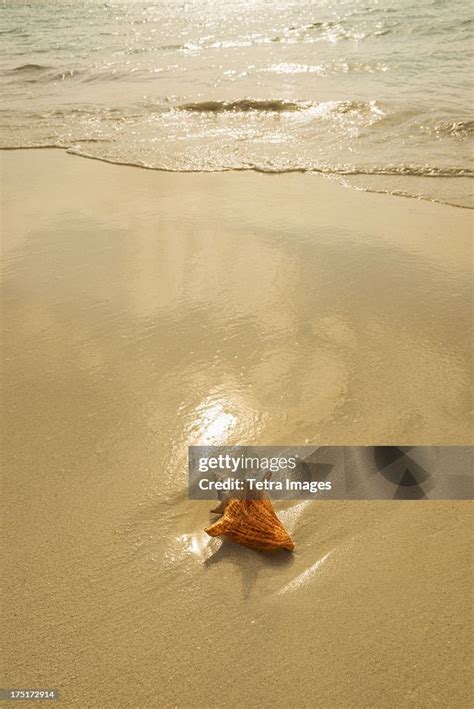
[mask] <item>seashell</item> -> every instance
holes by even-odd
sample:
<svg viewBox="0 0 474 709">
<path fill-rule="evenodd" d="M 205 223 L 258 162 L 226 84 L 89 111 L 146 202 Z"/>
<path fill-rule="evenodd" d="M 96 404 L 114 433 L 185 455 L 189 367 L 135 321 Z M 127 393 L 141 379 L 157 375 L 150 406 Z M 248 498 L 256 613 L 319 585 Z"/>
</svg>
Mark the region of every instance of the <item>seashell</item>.
<svg viewBox="0 0 474 709">
<path fill-rule="evenodd" d="M 261 551 L 269 551 L 282 548 L 292 551 L 294 547 L 294 543 L 278 518 L 269 499 L 262 496 L 256 499 L 248 499 L 248 486 L 246 486 L 246 494 L 244 499 L 229 498 L 221 500 L 217 508 L 211 511 L 222 514 L 222 518 L 203 530 L 210 536 L 224 536 L 239 544 Z"/>
</svg>

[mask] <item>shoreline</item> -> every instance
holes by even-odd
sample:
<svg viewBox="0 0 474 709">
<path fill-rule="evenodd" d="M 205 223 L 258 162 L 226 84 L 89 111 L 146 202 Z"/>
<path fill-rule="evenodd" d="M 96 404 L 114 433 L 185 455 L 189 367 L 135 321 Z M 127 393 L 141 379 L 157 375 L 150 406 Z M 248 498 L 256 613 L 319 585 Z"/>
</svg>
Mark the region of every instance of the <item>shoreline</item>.
<svg viewBox="0 0 474 709">
<path fill-rule="evenodd" d="M 343 183 L 343 179 L 363 175 L 376 176 L 380 173 L 346 173 L 328 172 L 298 168 L 291 168 L 286 170 L 276 171 L 261 169 L 257 167 L 241 168 L 224 168 L 220 170 L 176 170 L 136 163 L 116 160 L 74 151 L 73 148 L 54 145 L 38 145 L 36 146 L 0 146 L 0 153 L 4 151 L 43 150 L 58 150 L 72 156 L 117 166 L 135 168 L 162 173 L 200 175 L 238 173 L 253 173 L 271 176 L 300 174 L 312 177 L 320 177 L 334 182 L 343 188 L 364 193 L 385 195 L 389 197 L 396 197 L 452 207 L 459 209 L 474 210 L 474 206 L 463 205 L 443 200 L 402 191 L 378 190 Z M 444 175 L 431 177 L 427 179 L 450 179 Z M 467 179 L 466 176 L 459 175 L 451 179 Z M 417 175 L 412 176 L 417 179 Z"/>
</svg>

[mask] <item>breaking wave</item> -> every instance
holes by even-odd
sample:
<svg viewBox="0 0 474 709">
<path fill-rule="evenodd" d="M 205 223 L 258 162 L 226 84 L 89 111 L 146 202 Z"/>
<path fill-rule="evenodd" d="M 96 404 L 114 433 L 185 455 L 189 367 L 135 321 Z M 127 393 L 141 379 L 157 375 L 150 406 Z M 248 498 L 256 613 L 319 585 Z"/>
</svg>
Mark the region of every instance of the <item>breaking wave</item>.
<svg viewBox="0 0 474 709">
<path fill-rule="evenodd" d="M 304 110 L 312 105 L 307 102 L 298 102 L 279 100 L 268 100 L 243 99 L 232 101 L 208 101 L 187 103 L 177 106 L 175 110 L 204 113 L 243 112 L 257 111 L 274 112 L 278 113 Z"/>
<path fill-rule="evenodd" d="M 324 108 L 327 112 L 343 114 L 353 112 L 365 113 L 382 112 L 375 101 L 368 102 L 354 101 L 330 101 L 321 103 L 306 101 L 291 101 L 275 99 L 266 99 L 262 100 L 247 98 L 231 101 L 207 101 L 186 103 L 174 106 L 173 110 L 197 113 L 235 113 L 256 112 L 283 113 L 304 111 Z"/>
<path fill-rule="evenodd" d="M 468 138 L 474 136 L 474 120 L 463 121 L 445 122 L 437 124 L 433 126 L 423 126 L 423 128 L 426 132 L 441 136 L 452 136 L 458 138 Z"/>
</svg>

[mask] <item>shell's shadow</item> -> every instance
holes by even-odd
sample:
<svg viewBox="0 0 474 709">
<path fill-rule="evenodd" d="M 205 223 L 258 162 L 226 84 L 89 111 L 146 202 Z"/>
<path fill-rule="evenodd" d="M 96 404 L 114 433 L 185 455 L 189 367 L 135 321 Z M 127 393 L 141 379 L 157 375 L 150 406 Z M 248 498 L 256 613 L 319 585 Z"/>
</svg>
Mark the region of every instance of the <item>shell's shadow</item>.
<svg viewBox="0 0 474 709">
<path fill-rule="evenodd" d="M 260 573 L 264 573 L 266 569 L 278 567 L 287 567 L 295 562 L 294 554 L 284 549 L 277 550 L 272 552 L 261 552 L 242 546 L 224 538 L 222 543 L 216 551 L 204 561 L 204 567 L 209 568 L 216 564 L 223 563 L 230 563 L 235 565 L 239 569 L 242 580 L 242 594 L 245 599 L 250 597 Z"/>
</svg>

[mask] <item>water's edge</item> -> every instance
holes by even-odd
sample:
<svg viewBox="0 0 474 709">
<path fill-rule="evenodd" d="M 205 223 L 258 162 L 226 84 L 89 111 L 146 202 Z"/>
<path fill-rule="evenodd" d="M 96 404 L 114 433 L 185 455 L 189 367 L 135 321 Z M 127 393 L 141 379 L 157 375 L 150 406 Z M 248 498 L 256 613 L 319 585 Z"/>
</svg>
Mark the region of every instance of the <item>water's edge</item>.
<svg viewBox="0 0 474 709">
<path fill-rule="evenodd" d="M 355 191 L 373 194 L 382 194 L 392 197 L 399 197 L 418 200 L 451 207 L 459 209 L 474 210 L 472 206 L 459 204 L 448 201 L 402 191 L 395 191 L 366 188 L 352 185 L 342 181 L 344 174 L 327 172 L 296 167 L 278 170 L 270 170 L 252 166 L 204 170 L 198 169 L 178 169 L 159 167 L 133 162 L 121 161 L 99 156 L 92 155 L 70 148 L 53 144 L 47 145 L 9 146 L 0 146 L 0 151 L 45 150 L 60 150 L 71 156 L 97 161 L 122 167 L 129 167 L 158 172 L 190 174 L 209 174 L 243 172 L 253 172 L 270 176 L 289 174 L 304 174 L 310 176 L 316 176 L 335 181 L 341 186 Z M 450 177 L 443 174 L 444 179 Z"/>
</svg>

